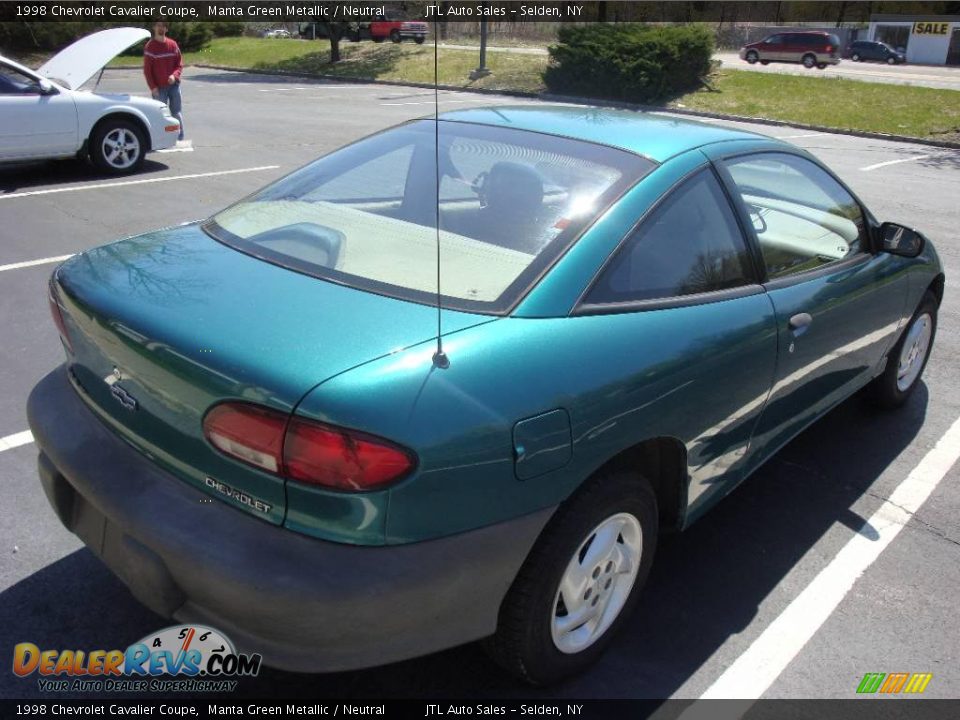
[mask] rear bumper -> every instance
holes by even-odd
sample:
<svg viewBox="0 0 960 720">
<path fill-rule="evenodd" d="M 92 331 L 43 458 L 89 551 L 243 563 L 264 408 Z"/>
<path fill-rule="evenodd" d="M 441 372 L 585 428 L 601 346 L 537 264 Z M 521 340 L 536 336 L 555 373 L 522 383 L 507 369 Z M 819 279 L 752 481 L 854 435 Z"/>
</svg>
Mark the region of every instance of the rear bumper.
<svg viewBox="0 0 960 720">
<path fill-rule="evenodd" d="M 72 388 L 62 366 L 45 377 L 32 391 L 27 405 L 30 426 L 40 451 L 39 472 L 46 495 L 63 524 L 89 546 L 144 604 L 164 616 L 210 625 L 226 633 L 242 651 L 261 653 L 268 665 L 296 671 L 335 671 L 378 665 L 422 655 L 484 637 L 494 631 L 501 601 L 534 542 L 554 510 L 550 509 L 490 527 L 436 540 L 398 546 L 376 547 L 349 546 L 318 540 L 267 523 L 215 500 L 167 474 L 101 424 Z"/>
</svg>

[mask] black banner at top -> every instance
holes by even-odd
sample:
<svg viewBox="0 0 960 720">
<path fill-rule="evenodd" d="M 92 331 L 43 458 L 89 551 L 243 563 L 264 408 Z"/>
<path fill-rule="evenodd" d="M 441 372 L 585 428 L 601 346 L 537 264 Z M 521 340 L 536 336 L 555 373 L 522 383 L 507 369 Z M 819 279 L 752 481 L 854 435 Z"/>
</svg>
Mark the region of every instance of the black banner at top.
<svg viewBox="0 0 960 720">
<path fill-rule="evenodd" d="M 2 0 L 0 4 L 0 22 L 60 22 L 143 23 L 158 19 L 181 21 L 303 22 L 308 21 L 362 23 L 386 16 L 398 19 L 450 22 L 476 22 L 482 20 L 497 22 L 710 22 L 716 23 L 759 22 L 780 24 L 799 23 L 865 23 L 874 14 L 915 14 L 920 6 L 905 0 L 792 2 L 733 0 L 637 2 L 565 2 L 524 0 L 495 2 L 426 0 L 406 2 L 286 0 L 115 0 L 106 2 L 90 0 Z M 960 1 L 922 2 L 923 15 L 960 14 Z"/>
</svg>

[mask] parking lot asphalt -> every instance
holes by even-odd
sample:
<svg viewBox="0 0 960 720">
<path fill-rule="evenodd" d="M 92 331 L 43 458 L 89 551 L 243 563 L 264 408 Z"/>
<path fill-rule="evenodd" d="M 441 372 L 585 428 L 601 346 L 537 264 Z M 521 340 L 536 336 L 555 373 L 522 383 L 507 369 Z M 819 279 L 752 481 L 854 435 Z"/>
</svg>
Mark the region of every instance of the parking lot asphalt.
<svg viewBox="0 0 960 720">
<path fill-rule="evenodd" d="M 268 669 L 240 683 L 238 694 L 251 697 L 463 697 L 698 698 L 722 678 L 730 679 L 739 658 L 751 658 L 810 586 L 851 542 L 879 541 L 881 534 L 869 522 L 891 508 L 890 495 L 910 477 L 934 488 L 928 500 L 898 521 L 900 530 L 870 566 L 853 573 L 834 607 L 810 629 L 809 641 L 779 644 L 766 664 L 777 669 L 767 686 L 740 683 L 741 692 L 772 698 L 850 698 L 866 672 L 933 672 L 925 697 L 960 698 L 960 627 L 955 601 L 960 592 L 960 465 L 932 473 L 927 455 L 960 416 L 960 299 L 950 285 L 960 274 L 960 151 L 745 123 L 734 124 L 806 147 L 832 167 L 879 216 L 923 229 L 937 246 L 948 276 L 936 345 L 921 386 L 905 409 L 880 415 L 853 397 L 803 433 L 689 531 L 664 539 L 639 608 L 605 657 L 588 673 L 556 687 L 531 689 L 506 678 L 472 645 L 382 668 L 313 677 Z M 73 161 L 0 169 L 0 485 L 7 491 L 0 507 L 0 653 L 11 653 L 14 643 L 29 641 L 43 648 L 122 648 L 169 623 L 143 608 L 79 541 L 59 524 L 40 489 L 35 469 L 36 449 L 21 433 L 27 428 L 24 407 L 30 388 L 62 359 L 62 350 L 47 309 L 46 282 L 59 257 L 138 232 L 201 218 L 317 156 L 360 136 L 433 111 L 430 90 L 372 85 L 339 85 L 228 72 L 189 70 L 184 81 L 184 112 L 191 150 L 151 155 L 143 173 L 114 182 Z M 509 98 L 443 92 L 441 109 L 519 102 Z M 0 672 L 0 695 L 7 698 L 38 696 L 37 682 Z M 103 79 L 104 89 L 143 91 L 140 73 L 116 70 Z"/>
</svg>

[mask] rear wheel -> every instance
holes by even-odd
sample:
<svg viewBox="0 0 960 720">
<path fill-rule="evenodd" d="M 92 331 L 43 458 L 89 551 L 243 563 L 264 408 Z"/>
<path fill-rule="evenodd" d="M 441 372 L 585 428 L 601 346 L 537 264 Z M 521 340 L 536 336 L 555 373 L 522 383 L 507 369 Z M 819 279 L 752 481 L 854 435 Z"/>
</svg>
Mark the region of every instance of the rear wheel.
<svg viewBox="0 0 960 720">
<path fill-rule="evenodd" d="M 400 43 L 402 38 L 398 30 L 395 29 L 390 32 L 390 40 L 394 43 Z"/>
<path fill-rule="evenodd" d="M 147 149 L 147 141 L 141 128 L 133 122 L 118 118 L 105 120 L 96 126 L 89 140 L 89 151 L 91 159 L 95 166 L 104 171 L 114 174 L 124 174 L 136 171 L 143 163 Z"/>
<path fill-rule="evenodd" d="M 759 54 L 755 51 L 752 50 L 747 52 L 745 58 L 746 62 L 751 64 L 755 64 L 759 59 Z"/>
<path fill-rule="evenodd" d="M 888 353 L 886 366 L 884 372 L 874 380 L 869 387 L 871 399 L 883 409 L 894 409 L 904 404 L 915 389 L 926 364 L 935 338 L 937 323 L 937 299 L 929 290 L 924 297 L 899 340 Z"/>
<path fill-rule="evenodd" d="M 803 56 L 802 61 L 803 66 L 809 69 L 815 68 L 817 62 L 816 56 L 812 54 L 807 54 Z"/>
<path fill-rule="evenodd" d="M 817 67 L 821 70 L 826 69 L 827 65 L 827 63 L 818 63 Z"/>
<path fill-rule="evenodd" d="M 896 64 L 896 58 L 894 57 L 888 57 L 886 62 L 890 65 L 892 65 Z"/>
<path fill-rule="evenodd" d="M 855 53 L 851 55 L 851 60 L 854 62 L 859 62 L 861 58 L 859 54 Z"/>
<path fill-rule="evenodd" d="M 768 60 L 761 60 L 760 63 L 762 65 L 769 65 L 770 61 Z"/>
<path fill-rule="evenodd" d="M 657 506 L 654 494 L 645 480 L 623 472 L 594 477 L 561 506 L 533 548 L 502 604 L 496 634 L 485 642 L 485 649 L 498 664 L 515 675 L 533 684 L 547 684 L 581 671 L 602 654 L 635 605 L 652 564 L 658 533 Z"/>
</svg>

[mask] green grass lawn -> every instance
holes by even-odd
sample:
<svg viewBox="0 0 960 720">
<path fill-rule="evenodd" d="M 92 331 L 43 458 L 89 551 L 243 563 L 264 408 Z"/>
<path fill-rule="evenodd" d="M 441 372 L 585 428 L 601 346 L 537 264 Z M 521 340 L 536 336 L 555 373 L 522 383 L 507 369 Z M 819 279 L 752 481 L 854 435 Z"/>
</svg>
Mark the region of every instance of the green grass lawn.
<svg viewBox="0 0 960 720">
<path fill-rule="evenodd" d="M 667 106 L 729 114 L 925 138 L 960 140 L 960 92 L 823 77 L 806 77 L 722 69 L 711 79 L 714 91 L 703 89 L 677 98 Z M 185 63 L 217 65 L 248 69 L 326 75 L 344 78 L 432 83 L 433 79 L 433 45 L 341 42 L 343 61 L 331 65 L 327 40 L 316 41 L 250 38 L 216 38 L 202 51 L 185 54 Z M 492 75 L 473 81 L 469 75 L 479 62 L 477 51 L 440 49 L 439 83 L 455 87 L 544 92 L 542 76 L 547 60 L 546 56 L 490 53 L 487 58 Z M 136 57 L 120 57 L 113 65 L 140 65 Z"/>
<path fill-rule="evenodd" d="M 184 62 L 190 64 L 207 64 L 248 69 L 327 75 L 349 79 L 366 79 L 432 83 L 434 78 L 433 48 L 431 44 L 417 45 L 411 42 L 378 44 L 367 41 L 359 43 L 341 42 L 342 61 L 333 65 L 329 61 L 329 42 L 324 40 L 267 39 L 239 37 L 214 39 L 204 50 L 184 54 Z M 486 60 L 492 75 L 476 80 L 470 80 L 470 73 L 478 66 L 479 54 L 473 51 L 441 49 L 439 57 L 439 78 L 441 84 L 467 88 L 479 88 L 538 92 L 544 90 L 541 75 L 546 65 L 546 57 L 489 53 Z M 113 61 L 112 66 L 138 65 L 139 59 L 131 57 L 121 57 Z"/>
<path fill-rule="evenodd" d="M 836 78 L 820 78 L 722 69 L 711 81 L 716 93 L 703 89 L 680 98 L 673 104 L 690 109 L 819 125 L 834 128 L 860 130 L 928 138 L 960 140 L 960 92 L 956 91 L 899 85 L 872 83 Z"/>
</svg>

